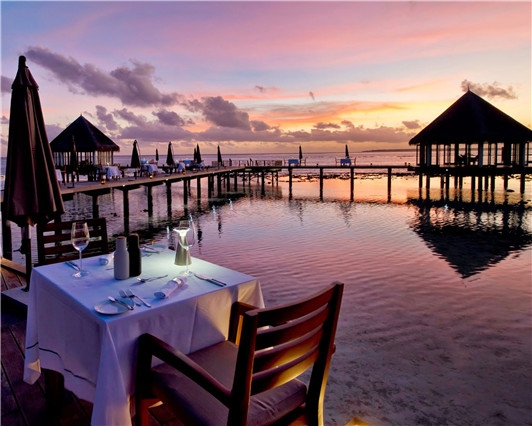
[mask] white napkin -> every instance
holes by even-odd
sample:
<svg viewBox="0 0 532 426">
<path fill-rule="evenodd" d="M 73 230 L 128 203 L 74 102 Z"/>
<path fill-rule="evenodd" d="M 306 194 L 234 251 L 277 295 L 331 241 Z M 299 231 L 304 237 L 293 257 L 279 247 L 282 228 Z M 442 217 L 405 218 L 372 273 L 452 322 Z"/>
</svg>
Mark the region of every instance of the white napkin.
<svg viewBox="0 0 532 426">
<path fill-rule="evenodd" d="M 155 292 L 154 295 L 157 298 L 163 299 L 168 297 L 177 289 L 184 285 L 184 279 L 179 278 L 175 278 L 163 286 L 160 290 Z"/>
</svg>

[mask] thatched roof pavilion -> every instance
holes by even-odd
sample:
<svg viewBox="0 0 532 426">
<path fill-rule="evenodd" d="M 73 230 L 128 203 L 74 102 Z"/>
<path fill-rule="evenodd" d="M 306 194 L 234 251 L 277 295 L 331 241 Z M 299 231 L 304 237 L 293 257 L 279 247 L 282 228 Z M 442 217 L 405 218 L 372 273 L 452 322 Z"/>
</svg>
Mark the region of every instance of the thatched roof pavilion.
<svg viewBox="0 0 532 426">
<path fill-rule="evenodd" d="M 107 136 L 84 117 L 82 115 L 73 122 L 54 139 L 50 144 L 54 156 L 55 164 L 59 166 L 70 164 L 70 154 L 73 148 L 73 140 L 78 159 L 78 164 L 83 165 L 98 165 L 113 164 L 113 153 L 120 151 L 120 147 Z"/>
<path fill-rule="evenodd" d="M 462 166 L 516 166 L 525 167 L 532 162 L 530 158 L 530 143 L 532 139 L 532 130 L 517 121 L 469 90 L 418 134 L 410 140 L 409 145 L 416 145 L 417 151 L 417 162 L 419 166 L 446 166 L 451 165 Z"/>
</svg>

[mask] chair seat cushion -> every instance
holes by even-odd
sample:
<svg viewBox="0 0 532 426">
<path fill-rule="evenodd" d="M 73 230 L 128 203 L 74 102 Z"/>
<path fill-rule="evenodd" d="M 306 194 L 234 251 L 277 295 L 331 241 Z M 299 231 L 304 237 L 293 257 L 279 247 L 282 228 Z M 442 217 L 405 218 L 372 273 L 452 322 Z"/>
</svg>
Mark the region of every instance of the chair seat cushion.
<svg viewBox="0 0 532 426">
<path fill-rule="evenodd" d="M 211 425 L 227 425 L 228 408 L 192 381 L 165 363 L 152 368 L 151 387 L 153 392 L 165 402 L 175 404 L 185 412 L 187 419 L 181 419 L 192 424 Z M 258 394 L 251 397 L 248 415 L 248 426 L 268 425 L 280 419 L 304 403 L 307 391 L 305 383 L 295 379 L 276 388 Z M 231 388 L 234 375 L 238 347 L 231 342 L 225 341 L 188 355 L 192 359 L 204 368 L 226 387 Z"/>
</svg>

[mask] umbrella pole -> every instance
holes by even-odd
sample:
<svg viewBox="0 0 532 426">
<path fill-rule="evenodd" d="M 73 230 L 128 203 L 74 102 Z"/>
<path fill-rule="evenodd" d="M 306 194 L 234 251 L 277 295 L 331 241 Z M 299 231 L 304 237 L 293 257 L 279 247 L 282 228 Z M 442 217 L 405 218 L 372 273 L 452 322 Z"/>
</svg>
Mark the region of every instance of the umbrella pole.
<svg viewBox="0 0 532 426">
<path fill-rule="evenodd" d="M 27 292 L 30 288 L 30 280 L 32 268 L 31 240 L 31 230 L 30 226 L 26 224 L 21 230 L 22 235 L 21 248 L 21 252 L 25 255 L 26 265 L 26 282 L 27 280 L 26 286 L 22 290 Z"/>
</svg>

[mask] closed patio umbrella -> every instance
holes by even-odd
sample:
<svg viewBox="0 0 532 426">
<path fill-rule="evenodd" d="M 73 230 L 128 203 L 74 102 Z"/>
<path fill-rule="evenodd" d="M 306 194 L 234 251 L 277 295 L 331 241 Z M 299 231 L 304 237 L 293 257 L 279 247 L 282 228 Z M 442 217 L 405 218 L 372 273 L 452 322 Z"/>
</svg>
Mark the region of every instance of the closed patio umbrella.
<svg viewBox="0 0 532 426">
<path fill-rule="evenodd" d="M 217 151 L 217 161 L 220 167 L 221 166 L 223 165 L 223 161 L 220 149 L 220 147 L 218 144 Z"/>
<path fill-rule="evenodd" d="M 198 144 L 196 147 L 196 163 L 198 164 L 202 163 L 202 159 L 199 146 Z"/>
<path fill-rule="evenodd" d="M 349 158 L 349 153 L 348 146 L 346 143 L 345 148 L 345 158 Z"/>
<path fill-rule="evenodd" d="M 32 268 L 30 226 L 42 223 L 46 223 L 53 219 L 59 218 L 64 211 L 64 207 L 58 182 L 55 171 L 55 166 L 47 136 L 38 91 L 38 85 L 26 65 L 26 58 L 20 55 L 18 69 L 12 88 L 4 196 L 3 211 L 5 219 L 13 222 L 23 229 L 23 237 L 21 250 L 26 258 L 26 270 L 28 277 L 28 284 Z"/>
<path fill-rule="evenodd" d="M 159 160 L 159 153 L 157 148 L 156 147 L 156 150 L 155 159 L 157 163 Z"/>
<path fill-rule="evenodd" d="M 299 158 L 300 164 L 303 158 L 302 149 L 300 144 L 299 149 Z"/>
<path fill-rule="evenodd" d="M 132 154 L 130 167 L 133 168 L 140 168 L 140 158 L 138 146 L 138 142 L 134 139 L 133 145 L 133 149 Z"/>
<path fill-rule="evenodd" d="M 170 141 L 168 144 L 168 149 L 167 153 L 166 164 L 169 166 L 173 166 L 175 163 L 173 155 L 173 151 L 172 144 Z"/>
</svg>

